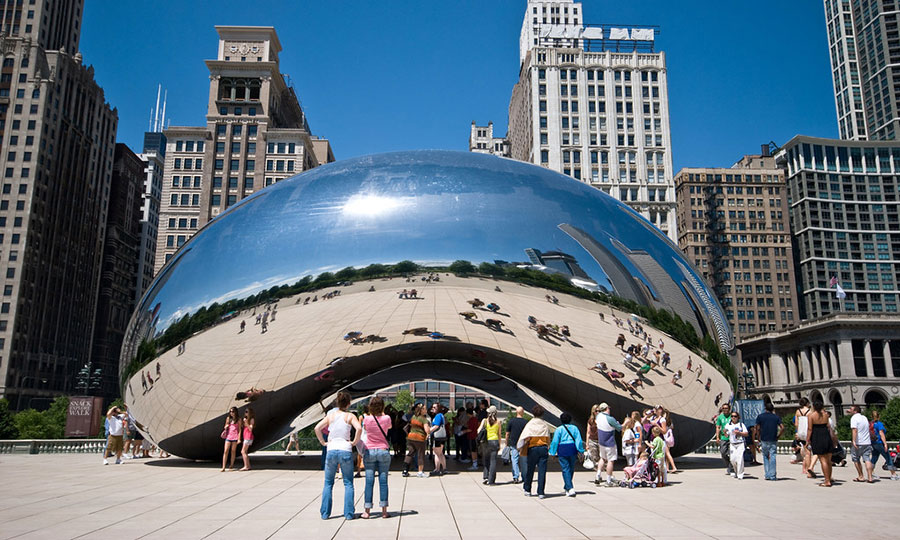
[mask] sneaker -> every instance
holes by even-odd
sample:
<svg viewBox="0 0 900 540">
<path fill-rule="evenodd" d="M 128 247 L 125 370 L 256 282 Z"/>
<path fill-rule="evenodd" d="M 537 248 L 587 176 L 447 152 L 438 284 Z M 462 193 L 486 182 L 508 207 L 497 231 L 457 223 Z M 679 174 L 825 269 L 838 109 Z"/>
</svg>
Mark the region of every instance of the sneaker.
<svg viewBox="0 0 900 540">
<path fill-rule="evenodd" d="M 103 465 L 109 465 L 109 463 L 108 459 L 104 458 L 103 461 Z"/>
<path fill-rule="evenodd" d="M 479 468 L 477 465 L 473 464 L 472 466 L 468 467 L 467 471 L 468 470 L 473 471 L 480 469 Z"/>
<path fill-rule="evenodd" d="M 525 491 L 523 490 L 524 495 L 527 497 L 531 497 L 532 495 L 529 491 Z"/>
<path fill-rule="evenodd" d="M 735 477 L 735 478 L 737 477 L 736 473 L 733 472 L 731 473 L 730 474 L 731 477 Z"/>
<path fill-rule="evenodd" d="M 471 461 L 471 460 L 467 458 L 465 458 L 458 460 L 462 463 L 470 463 Z"/>
<path fill-rule="evenodd" d="M 607 487 L 614 487 L 618 484 L 617 483 L 614 478 L 611 478 L 611 477 L 607 479 L 606 484 Z"/>
<path fill-rule="evenodd" d="M 118 464 L 122 464 L 122 460 L 117 458 L 115 462 L 115 464 L 120 465 Z"/>
<path fill-rule="evenodd" d="M 594 479 L 593 482 L 596 486 L 600 486 L 602 482 L 602 478 L 598 477 Z"/>
<path fill-rule="evenodd" d="M 403 471 L 402 474 L 403 477 L 409 477 L 409 472 L 407 471 Z"/>
<path fill-rule="evenodd" d="M 425 473 L 423 472 L 418 472 L 417 475 L 417 477 L 422 478 L 426 477 Z"/>
<path fill-rule="evenodd" d="M 290 452 L 286 450 L 285 452 L 284 450 L 284 455 L 290 455 Z"/>
<path fill-rule="evenodd" d="M 566 492 L 566 496 L 570 497 L 574 497 L 576 496 L 576 492 L 574 489 L 574 488 L 567 491 Z"/>
<path fill-rule="evenodd" d="M 544 494 L 539 494 L 538 497 L 540 499 L 544 499 L 546 498 Z"/>
</svg>

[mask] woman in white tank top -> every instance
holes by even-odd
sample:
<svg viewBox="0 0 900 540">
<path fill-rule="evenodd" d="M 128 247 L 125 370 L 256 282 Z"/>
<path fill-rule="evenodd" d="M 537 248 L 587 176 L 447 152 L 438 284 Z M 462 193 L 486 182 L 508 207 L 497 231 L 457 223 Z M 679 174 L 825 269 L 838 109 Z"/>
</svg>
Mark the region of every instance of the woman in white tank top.
<svg viewBox="0 0 900 540">
<path fill-rule="evenodd" d="M 339 392 L 337 396 L 337 409 L 333 409 L 326 417 L 315 426 L 315 432 L 320 444 L 327 449 L 325 464 L 325 481 L 323 489 L 320 512 L 322 519 L 328 519 L 331 513 L 332 505 L 332 493 L 337 470 L 340 466 L 344 487 L 344 517 L 348 520 L 353 519 L 355 510 L 354 505 L 353 466 L 352 447 L 358 442 L 361 432 L 361 427 L 355 415 L 347 412 L 352 397 L 346 392 Z M 322 434 L 328 428 L 328 440 L 326 444 Z M 351 441 L 351 427 L 356 429 Z"/>
</svg>

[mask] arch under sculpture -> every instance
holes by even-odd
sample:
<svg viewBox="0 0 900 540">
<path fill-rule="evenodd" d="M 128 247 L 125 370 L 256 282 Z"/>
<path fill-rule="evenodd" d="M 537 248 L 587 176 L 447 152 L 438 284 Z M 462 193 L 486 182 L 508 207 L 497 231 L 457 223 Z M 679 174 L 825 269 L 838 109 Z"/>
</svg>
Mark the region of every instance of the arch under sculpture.
<svg viewBox="0 0 900 540">
<path fill-rule="evenodd" d="M 175 254 L 157 277 L 130 322 L 120 365 L 124 397 L 145 435 L 172 454 L 193 459 L 214 458 L 221 454 L 220 432 L 227 408 L 253 406 L 257 420 L 255 448 L 260 448 L 319 418 L 333 393 L 345 388 L 359 398 L 401 381 L 436 378 L 468 385 L 517 403 L 540 401 L 583 422 L 592 404 L 609 402 L 615 417 L 660 404 L 673 412 L 677 456 L 694 450 L 711 438 L 716 395 L 731 396 L 729 381 L 695 351 L 706 335 L 727 350 L 734 346 L 723 313 L 700 276 L 666 237 L 626 206 L 590 186 L 531 164 L 471 153 L 424 151 L 371 156 L 328 164 L 279 183 L 245 199 L 208 224 Z M 640 359 L 627 363 L 616 343 L 621 333 L 628 344 L 648 345 L 648 359 L 670 355 L 668 367 Z M 252 403 L 235 397 L 251 389 Z"/>
</svg>

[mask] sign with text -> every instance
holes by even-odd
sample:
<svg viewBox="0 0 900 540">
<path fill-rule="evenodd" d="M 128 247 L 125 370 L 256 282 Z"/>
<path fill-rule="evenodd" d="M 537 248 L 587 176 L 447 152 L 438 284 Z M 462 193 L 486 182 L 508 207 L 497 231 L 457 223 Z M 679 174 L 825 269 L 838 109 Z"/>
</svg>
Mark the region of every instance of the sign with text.
<svg viewBox="0 0 900 540">
<path fill-rule="evenodd" d="M 758 415 L 764 412 L 764 400 L 751 400 L 736 400 L 734 404 L 734 408 L 740 415 L 741 420 L 748 428 L 755 426 L 756 419 Z"/>
<path fill-rule="evenodd" d="M 83 438 L 96 436 L 99 432 L 102 414 L 103 398 L 92 396 L 74 396 L 70 398 L 65 429 L 65 437 L 70 438 Z"/>
</svg>

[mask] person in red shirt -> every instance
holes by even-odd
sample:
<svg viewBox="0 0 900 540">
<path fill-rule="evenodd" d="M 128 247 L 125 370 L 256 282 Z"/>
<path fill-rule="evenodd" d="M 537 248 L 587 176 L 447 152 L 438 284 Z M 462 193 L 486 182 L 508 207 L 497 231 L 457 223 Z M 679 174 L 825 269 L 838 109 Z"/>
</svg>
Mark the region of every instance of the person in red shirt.
<svg viewBox="0 0 900 540">
<path fill-rule="evenodd" d="M 477 436 L 477 432 L 479 424 L 479 419 L 475 416 L 473 407 L 467 410 L 468 418 L 468 422 L 467 427 L 468 431 L 466 434 L 469 444 L 469 448 L 471 452 L 471 456 L 472 464 L 469 470 L 478 470 L 477 458 L 478 454 L 475 441 Z"/>
</svg>

